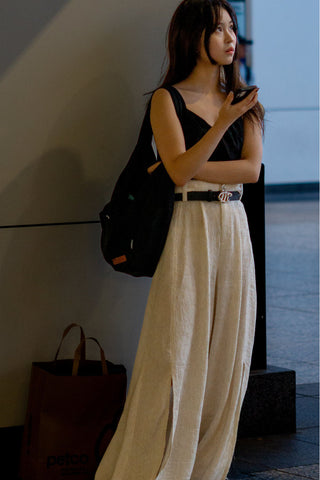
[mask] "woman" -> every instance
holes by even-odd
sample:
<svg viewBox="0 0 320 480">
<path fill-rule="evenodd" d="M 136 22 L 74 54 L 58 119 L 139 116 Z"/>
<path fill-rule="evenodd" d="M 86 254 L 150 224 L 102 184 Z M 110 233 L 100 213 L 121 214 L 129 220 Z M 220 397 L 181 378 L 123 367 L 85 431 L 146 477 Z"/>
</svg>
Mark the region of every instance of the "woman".
<svg viewBox="0 0 320 480">
<path fill-rule="evenodd" d="M 167 241 L 152 282 L 127 402 L 116 433 L 103 458 L 96 474 L 96 480 L 225 480 L 233 455 L 241 406 L 248 382 L 256 316 L 256 298 L 254 264 L 246 216 L 240 199 L 243 184 L 258 181 L 262 155 L 263 108 L 258 102 L 257 88 L 240 103 L 232 104 L 235 90 L 244 85 L 240 78 L 237 57 L 237 20 L 233 10 L 226 0 L 184 0 L 175 11 L 169 30 L 169 66 L 162 87 L 173 86 L 170 91 L 181 99 L 183 110 L 179 121 L 169 91 L 160 87 L 153 95 L 151 107 L 151 123 L 159 155 L 175 185 L 176 201 Z M 157 168 L 158 162 L 150 170 Z"/>
</svg>

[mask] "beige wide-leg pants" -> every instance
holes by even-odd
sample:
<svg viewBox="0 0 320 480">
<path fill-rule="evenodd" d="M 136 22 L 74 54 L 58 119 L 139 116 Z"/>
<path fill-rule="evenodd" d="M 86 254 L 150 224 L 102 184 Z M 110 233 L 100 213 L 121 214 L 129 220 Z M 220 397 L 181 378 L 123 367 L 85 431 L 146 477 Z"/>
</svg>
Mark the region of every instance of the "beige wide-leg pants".
<svg viewBox="0 0 320 480">
<path fill-rule="evenodd" d="M 167 241 L 152 282 L 132 378 L 124 411 L 115 435 L 104 456 L 96 473 L 95 480 L 225 480 L 233 455 L 241 406 L 247 386 L 254 336 L 256 312 L 256 296 L 254 263 L 245 210 L 240 200 L 226 203 L 199 201 L 177 201 L 175 207 Z M 176 187 L 176 192 L 202 190 L 221 190 L 221 185 L 191 180 L 183 187 Z M 225 185 L 226 190 L 241 190 L 243 185 Z"/>
</svg>

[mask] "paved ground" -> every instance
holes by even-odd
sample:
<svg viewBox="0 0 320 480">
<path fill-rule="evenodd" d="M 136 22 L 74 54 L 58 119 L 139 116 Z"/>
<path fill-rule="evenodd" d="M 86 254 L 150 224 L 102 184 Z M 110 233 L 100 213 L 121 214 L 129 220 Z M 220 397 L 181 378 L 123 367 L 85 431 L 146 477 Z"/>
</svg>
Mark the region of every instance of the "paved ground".
<svg viewBox="0 0 320 480">
<path fill-rule="evenodd" d="M 267 341 L 268 363 L 281 367 L 296 370 L 297 384 L 318 382 L 319 351 L 318 353 L 319 331 L 318 315 L 319 311 L 319 275 L 318 238 L 318 201 L 308 201 L 296 202 L 266 202 L 266 259 Z"/>
<path fill-rule="evenodd" d="M 318 202 L 311 194 L 303 194 L 288 198 L 283 195 L 277 197 L 270 196 L 266 204 L 266 235 L 267 331 L 268 365 L 296 370 L 297 388 L 297 433 L 289 435 L 274 435 L 261 438 L 247 438 L 238 441 L 233 464 L 228 477 L 232 480 L 286 480 L 319 479 L 319 440 L 318 436 L 319 422 L 319 301 L 318 218 Z"/>
</svg>

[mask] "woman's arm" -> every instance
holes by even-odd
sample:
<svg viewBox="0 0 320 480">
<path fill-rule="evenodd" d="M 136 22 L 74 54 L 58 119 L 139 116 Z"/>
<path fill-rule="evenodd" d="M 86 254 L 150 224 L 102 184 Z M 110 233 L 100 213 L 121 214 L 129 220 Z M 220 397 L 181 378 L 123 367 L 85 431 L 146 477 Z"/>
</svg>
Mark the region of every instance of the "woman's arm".
<svg viewBox="0 0 320 480">
<path fill-rule="evenodd" d="M 207 162 L 199 168 L 194 177 L 196 179 L 213 183 L 227 183 L 231 184 L 236 183 L 254 183 L 258 181 L 261 167 L 262 155 L 262 135 L 260 126 L 255 122 L 253 125 L 248 119 L 244 119 L 244 141 L 240 160 L 236 160 L 215 162 Z"/>
<path fill-rule="evenodd" d="M 226 131 L 233 122 L 254 106 L 258 98 L 256 89 L 245 99 L 235 105 L 231 105 L 233 98 L 233 94 L 231 91 L 220 110 L 218 118 L 214 125 L 210 129 L 194 146 L 186 150 L 183 132 L 170 95 L 168 91 L 164 89 L 158 89 L 153 96 L 151 107 L 151 124 L 158 152 L 170 176 L 175 184 L 179 185 L 183 185 L 198 174 L 204 173 L 207 177 L 208 172 L 202 172 L 200 168 L 205 165 L 217 146 Z M 225 164 L 226 171 L 231 171 L 230 162 L 220 162 Z M 239 179 L 236 183 L 243 183 Z M 215 182 L 220 183 L 216 178 Z M 226 180 L 224 183 L 231 183 Z"/>
</svg>

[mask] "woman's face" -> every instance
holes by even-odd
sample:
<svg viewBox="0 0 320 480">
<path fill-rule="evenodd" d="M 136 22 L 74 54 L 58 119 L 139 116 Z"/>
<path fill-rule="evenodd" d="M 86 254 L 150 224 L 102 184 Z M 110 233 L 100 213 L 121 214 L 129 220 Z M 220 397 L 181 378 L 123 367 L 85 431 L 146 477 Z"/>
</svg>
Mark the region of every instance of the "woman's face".
<svg viewBox="0 0 320 480">
<path fill-rule="evenodd" d="M 219 23 L 215 31 L 211 35 L 209 41 L 209 51 L 212 59 L 216 61 L 218 65 L 228 65 L 232 63 L 235 52 L 236 44 L 237 40 L 232 20 L 228 12 L 222 8 Z M 201 41 L 201 50 L 200 57 L 208 59 L 204 45 L 204 32 Z"/>
</svg>

